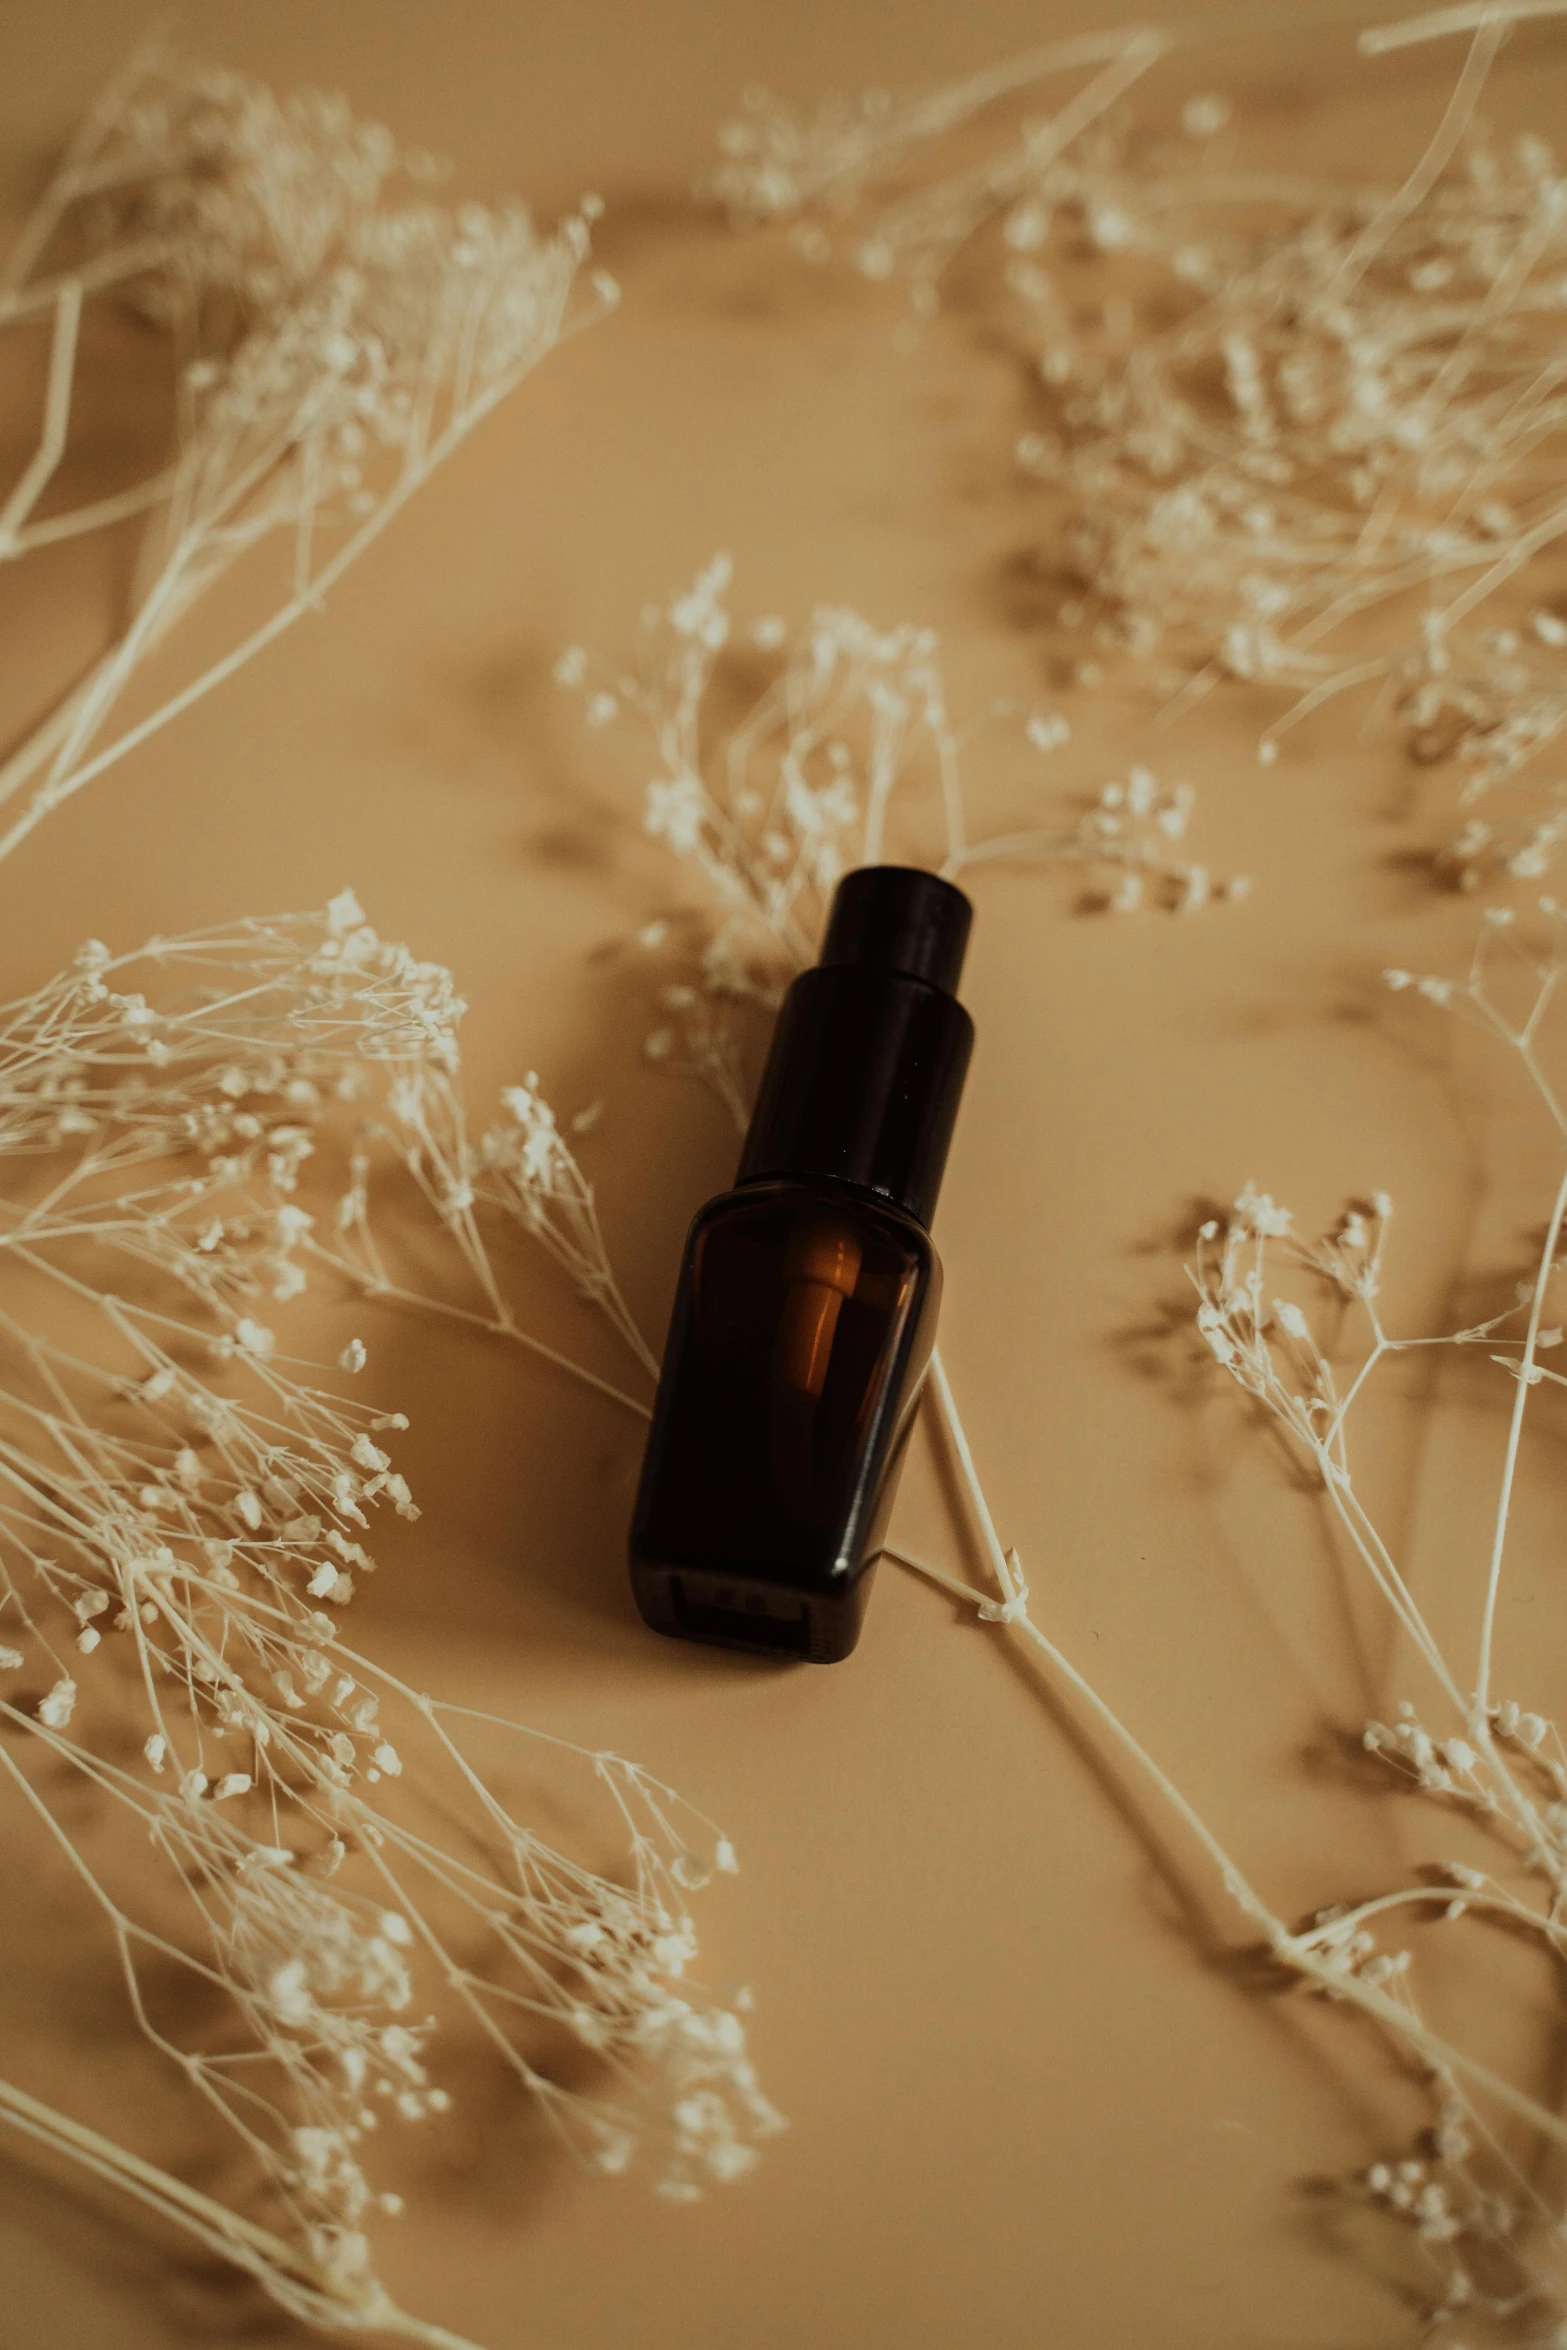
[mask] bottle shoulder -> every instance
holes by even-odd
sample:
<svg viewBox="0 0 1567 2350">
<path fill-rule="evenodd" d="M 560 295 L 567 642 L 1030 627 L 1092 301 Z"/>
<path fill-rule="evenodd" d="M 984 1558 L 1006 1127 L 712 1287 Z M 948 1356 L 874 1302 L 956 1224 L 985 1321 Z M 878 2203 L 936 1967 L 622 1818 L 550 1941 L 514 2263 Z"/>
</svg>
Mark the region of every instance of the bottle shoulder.
<svg viewBox="0 0 1567 2350">
<path fill-rule="evenodd" d="M 737 1185 L 709 1199 L 694 1217 L 688 1237 L 688 1249 L 703 1234 L 721 1225 L 755 1222 L 773 1225 L 800 1216 L 818 1217 L 824 1213 L 906 1249 L 922 1264 L 939 1271 L 939 1258 L 927 1227 L 894 1203 L 858 1187 L 825 1179 L 806 1181 L 787 1177 L 765 1177 Z"/>
</svg>

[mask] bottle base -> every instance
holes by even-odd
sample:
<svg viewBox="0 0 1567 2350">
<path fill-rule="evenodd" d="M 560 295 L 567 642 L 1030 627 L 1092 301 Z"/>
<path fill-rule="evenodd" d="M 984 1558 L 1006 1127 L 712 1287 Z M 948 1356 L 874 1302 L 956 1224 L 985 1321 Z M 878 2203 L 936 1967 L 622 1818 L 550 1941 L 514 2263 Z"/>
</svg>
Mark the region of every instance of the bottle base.
<svg viewBox="0 0 1567 2350">
<path fill-rule="evenodd" d="M 848 1592 L 831 1596 L 746 1576 L 676 1568 L 637 1566 L 632 1571 L 633 1593 L 644 1621 L 663 1636 L 773 1657 L 820 1663 L 841 1661 L 851 1653 L 859 1639 L 871 1575 L 862 1573 Z"/>
</svg>

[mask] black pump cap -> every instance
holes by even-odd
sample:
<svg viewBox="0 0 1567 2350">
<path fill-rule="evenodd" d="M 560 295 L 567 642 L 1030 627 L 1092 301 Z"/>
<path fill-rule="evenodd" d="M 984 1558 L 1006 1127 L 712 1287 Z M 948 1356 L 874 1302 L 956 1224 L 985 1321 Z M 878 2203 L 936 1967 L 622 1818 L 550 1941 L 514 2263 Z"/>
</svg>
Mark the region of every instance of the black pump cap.
<svg viewBox="0 0 1567 2350">
<path fill-rule="evenodd" d="M 935 875 L 917 868 L 869 865 L 848 874 L 836 891 L 819 960 L 821 965 L 864 964 L 904 973 L 951 994 L 955 993 L 961 974 L 972 918 L 971 903 L 961 891 Z"/>
<path fill-rule="evenodd" d="M 830 913 L 821 962 L 795 979 L 784 998 L 737 1175 L 737 1183 L 782 1177 L 843 1182 L 877 1194 L 928 1226 L 935 1206 L 973 1041 L 972 1022 L 954 994 L 972 917 L 968 900 L 954 886 L 918 869 L 881 866 L 858 869 L 839 884 Z"/>
</svg>

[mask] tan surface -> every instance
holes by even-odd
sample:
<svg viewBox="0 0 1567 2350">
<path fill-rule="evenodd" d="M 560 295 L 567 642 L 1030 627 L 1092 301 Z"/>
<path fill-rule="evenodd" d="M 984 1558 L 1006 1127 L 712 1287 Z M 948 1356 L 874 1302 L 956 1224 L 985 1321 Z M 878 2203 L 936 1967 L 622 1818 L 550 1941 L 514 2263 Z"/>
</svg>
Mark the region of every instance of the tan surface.
<svg viewBox="0 0 1567 2350">
<path fill-rule="evenodd" d="M 1363 2350 L 1408 2338 L 1390 2239 L 1341 2227 L 1302 2183 L 1366 2160 L 1415 2116 L 1391 2069 L 1347 2021 L 1254 1996 L 1193 1923 L 1161 1826 L 1033 1674 L 926 1588 L 885 1570 L 860 1655 L 838 1671 L 778 1673 L 653 1642 L 632 1615 L 620 1558 L 637 1434 L 525 1362 L 391 1319 L 374 1336 L 377 1392 L 415 1414 L 407 1466 L 427 1513 L 361 1606 L 360 1634 L 429 1683 L 639 1757 L 723 1819 L 744 1870 L 699 1905 L 707 1977 L 756 1984 L 758 2060 L 793 2127 L 750 2181 L 689 2210 L 577 2174 L 527 2136 L 457 2120 L 384 2255 L 409 2304 L 501 2350 L 1021 2350 Z M 643 1070 L 638 986 L 591 952 L 658 910 L 670 878 L 635 828 L 636 754 L 582 733 L 547 675 L 560 644 L 624 647 L 637 611 L 728 546 L 743 609 L 801 614 L 818 597 L 943 628 L 955 710 L 1040 689 L 1038 649 L 1007 611 L 1002 568 L 1040 524 L 1006 457 L 1021 411 L 1011 368 L 955 317 L 900 356 L 893 303 L 698 218 L 681 191 L 737 87 L 934 80 L 1086 18 L 1063 7 L 498 6 L 411 0 L 215 0 L 189 12 L 188 45 L 289 87 L 309 79 L 458 158 L 461 184 L 558 203 L 595 184 L 611 202 L 601 249 L 628 292 L 621 316 L 550 360 L 428 491 L 316 620 L 60 817 L 5 877 L 0 983 L 27 985 L 89 931 L 123 942 L 246 909 L 318 904 L 350 878 L 383 931 L 453 965 L 467 997 L 474 1094 L 531 1065 L 564 1111 L 602 1092 L 611 1106 L 589 1157 L 633 1305 L 660 1328 L 686 1215 L 729 1174 L 733 1143 L 706 1099 Z M 1332 1744 L 1368 1703 L 1309 1500 L 1287 1491 L 1230 1412 L 1192 1407 L 1147 1328 L 1181 1283 L 1173 1237 L 1193 1202 L 1257 1177 L 1315 1226 L 1351 1190 L 1382 1184 L 1406 1201 L 1391 1305 L 1411 1322 L 1434 1314 L 1466 1248 L 1471 1201 L 1440 1054 L 1372 988 L 1383 962 L 1439 963 L 1468 932 L 1463 909 L 1427 904 L 1391 861 L 1414 837 L 1381 754 L 1289 761 L 1260 778 L 1237 703 L 1154 741 L 1135 705 L 1087 708 L 1058 773 L 1064 799 L 1138 756 L 1200 784 L 1200 845 L 1216 868 L 1256 874 L 1252 900 L 1192 921 L 1078 919 L 1068 878 L 984 876 L 967 994 L 982 1040 L 937 1234 L 949 1272 L 943 1338 L 1000 1525 L 1028 1562 L 1041 1614 L 1289 1915 L 1356 1889 L 1439 1837 L 1335 1768 Z M 262 2337 L 109 2220 L 52 2196 L 0 2145 L 0 2249 L 6 2350 Z M 0 136 L 17 187 L 141 24 L 132 0 L 11 1 Z M 6 589 L 11 710 L 99 624 L 105 588 L 87 558 L 60 564 L 43 599 Z M 1521 1571 L 1503 1637 L 1526 1627 L 1536 1701 L 1561 1587 Z M 913 1464 L 899 1518 L 905 1540 L 954 1558 L 927 1462 Z M 1448 55 L 1397 68 L 1410 139 L 1427 120 Z M 191 626 L 202 643 L 227 643 L 249 591 L 236 581 Z M 1401 1508 L 1410 1432 L 1390 1417 L 1383 1487 Z"/>
</svg>

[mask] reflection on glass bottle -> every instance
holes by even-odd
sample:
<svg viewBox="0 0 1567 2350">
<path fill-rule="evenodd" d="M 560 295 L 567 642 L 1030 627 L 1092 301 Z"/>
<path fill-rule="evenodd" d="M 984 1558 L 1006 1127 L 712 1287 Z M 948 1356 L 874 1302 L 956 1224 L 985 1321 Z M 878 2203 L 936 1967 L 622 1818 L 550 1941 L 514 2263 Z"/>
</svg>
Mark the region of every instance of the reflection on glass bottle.
<svg viewBox="0 0 1567 2350">
<path fill-rule="evenodd" d="M 698 1213 L 687 1242 L 631 1537 L 633 1590 L 646 1621 L 673 1636 L 828 1661 L 853 1649 L 933 1336 L 942 1276 L 927 1228 L 973 1039 L 970 1020 L 954 996 L 970 914 L 962 894 L 923 872 L 870 867 L 848 877 L 836 896 L 821 963 L 794 983 L 784 1003 L 736 1185 Z"/>
<path fill-rule="evenodd" d="M 820 1520 L 823 1501 L 837 1481 L 844 1435 L 851 1435 L 859 1417 L 850 1396 L 850 1428 L 842 1428 L 845 1370 L 853 1359 L 852 1327 L 845 1325 L 843 1342 L 833 1354 L 846 1301 L 854 1298 L 864 1252 L 861 1240 L 845 1219 L 812 1206 L 795 1220 L 787 1236 L 782 1273 L 783 1289 L 765 1385 L 773 1478 L 779 1492 L 801 1514 Z M 832 1407 L 825 1398 L 829 1366 L 834 1370 Z"/>
</svg>

